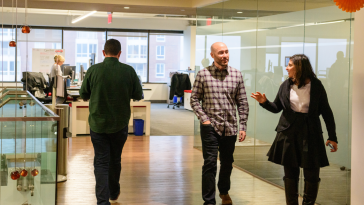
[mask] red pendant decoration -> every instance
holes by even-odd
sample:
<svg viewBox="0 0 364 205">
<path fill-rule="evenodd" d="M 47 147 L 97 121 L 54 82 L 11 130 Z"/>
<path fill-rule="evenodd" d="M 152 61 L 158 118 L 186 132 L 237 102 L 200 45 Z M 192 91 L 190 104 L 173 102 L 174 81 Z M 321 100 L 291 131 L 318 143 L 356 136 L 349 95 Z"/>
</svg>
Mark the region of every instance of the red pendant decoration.
<svg viewBox="0 0 364 205">
<path fill-rule="evenodd" d="M 16 180 L 20 178 L 20 173 L 16 170 L 12 172 L 11 173 L 11 179 Z"/>
<path fill-rule="evenodd" d="M 31 29 L 30 28 L 29 26 L 25 25 L 22 27 L 22 33 L 29 34 Z"/>
<path fill-rule="evenodd" d="M 37 169 L 33 169 L 31 172 L 31 175 L 35 177 L 36 176 L 40 173 L 39 172 Z"/>
<path fill-rule="evenodd" d="M 334 1 L 338 7 L 338 8 L 344 10 L 342 11 L 351 12 L 355 12 L 360 10 L 360 9 L 364 7 L 364 0 L 334 0 Z"/>
<path fill-rule="evenodd" d="M 25 169 L 23 169 L 20 173 L 21 176 L 26 177 L 28 175 L 28 171 Z"/>
<path fill-rule="evenodd" d="M 16 47 L 16 42 L 14 41 L 10 41 L 9 43 L 9 47 Z"/>
</svg>

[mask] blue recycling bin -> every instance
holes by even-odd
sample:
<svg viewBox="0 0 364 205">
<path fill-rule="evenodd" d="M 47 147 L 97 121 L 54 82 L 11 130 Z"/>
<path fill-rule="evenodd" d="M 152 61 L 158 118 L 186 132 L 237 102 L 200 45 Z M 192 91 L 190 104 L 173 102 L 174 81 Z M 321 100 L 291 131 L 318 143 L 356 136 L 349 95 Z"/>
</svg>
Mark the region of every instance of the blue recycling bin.
<svg viewBox="0 0 364 205">
<path fill-rule="evenodd" d="M 144 120 L 140 119 L 134 119 L 133 122 L 134 135 L 137 136 L 143 136 L 144 126 Z"/>
</svg>

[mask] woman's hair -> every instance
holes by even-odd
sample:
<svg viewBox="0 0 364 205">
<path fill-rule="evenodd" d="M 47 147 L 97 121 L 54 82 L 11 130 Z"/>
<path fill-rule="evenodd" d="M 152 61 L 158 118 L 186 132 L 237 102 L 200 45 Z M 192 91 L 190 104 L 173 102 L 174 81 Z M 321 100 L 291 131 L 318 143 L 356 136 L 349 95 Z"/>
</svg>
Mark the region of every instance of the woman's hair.
<svg viewBox="0 0 364 205">
<path fill-rule="evenodd" d="M 57 53 L 54 57 L 55 64 L 56 63 L 60 61 L 64 62 L 65 60 L 65 58 L 61 55 L 57 55 Z"/>
<path fill-rule="evenodd" d="M 316 78 L 316 74 L 314 72 L 310 62 L 307 56 L 303 54 L 296 54 L 289 58 L 291 59 L 296 69 L 296 74 L 294 78 L 294 79 L 291 80 L 295 83 L 298 83 L 298 88 L 304 87 L 306 79 L 311 79 Z"/>
</svg>

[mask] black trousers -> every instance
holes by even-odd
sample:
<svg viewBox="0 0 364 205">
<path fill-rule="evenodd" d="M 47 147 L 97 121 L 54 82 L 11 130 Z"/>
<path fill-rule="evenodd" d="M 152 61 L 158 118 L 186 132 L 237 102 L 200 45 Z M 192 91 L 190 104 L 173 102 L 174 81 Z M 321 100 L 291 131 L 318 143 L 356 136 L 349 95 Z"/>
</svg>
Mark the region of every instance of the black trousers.
<svg viewBox="0 0 364 205">
<path fill-rule="evenodd" d="M 204 205 L 216 204 L 215 195 L 216 189 L 215 191 L 216 182 L 217 164 L 218 152 L 220 152 L 220 171 L 219 176 L 218 187 L 220 194 L 227 194 L 230 189 L 230 185 L 231 183 L 230 178 L 232 170 L 232 164 L 234 161 L 233 155 L 235 148 L 235 144 L 237 137 L 236 135 L 232 136 L 221 136 L 217 134 L 212 125 L 208 125 L 200 124 L 201 135 L 202 145 L 203 152 L 204 164 L 202 168 L 202 196 L 204 201 L 205 201 Z"/>
<path fill-rule="evenodd" d="M 303 168 L 304 179 L 307 181 L 312 182 L 318 182 L 319 180 L 320 169 L 319 167 L 317 168 Z M 291 179 L 296 179 L 297 181 L 299 180 L 300 168 L 298 167 L 284 166 L 285 177 Z"/>
<path fill-rule="evenodd" d="M 127 126 L 116 133 L 110 134 L 95 133 L 91 130 L 90 132 L 95 154 L 94 159 L 94 172 L 96 181 L 96 185 L 95 190 L 97 201 L 97 205 L 110 205 L 109 198 L 113 199 L 117 198 L 117 197 L 120 192 L 120 186 L 119 182 L 121 169 L 121 156 L 124 145 L 127 139 L 128 133 L 128 126 Z"/>
</svg>

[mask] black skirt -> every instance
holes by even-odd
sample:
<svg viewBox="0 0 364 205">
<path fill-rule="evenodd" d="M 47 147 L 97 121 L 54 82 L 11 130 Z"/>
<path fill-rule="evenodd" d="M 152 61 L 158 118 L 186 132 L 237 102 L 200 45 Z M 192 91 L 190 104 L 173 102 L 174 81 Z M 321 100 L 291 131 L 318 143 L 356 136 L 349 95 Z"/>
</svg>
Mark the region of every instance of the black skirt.
<svg viewBox="0 0 364 205">
<path fill-rule="evenodd" d="M 325 148 L 325 145 L 322 133 L 317 133 L 309 129 L 308 122 L 308 114 L 304 113 L 296 113 L 297 118 L 293 124 L 286 130 L 277 133 L 276 137 L 267 155 L 269 161 L 286 166 L 298 167 L 307 168 L 311 168 L 324 167 L 329 165 L 329 164 Z"/>
</svg>

